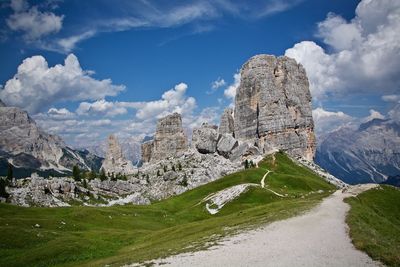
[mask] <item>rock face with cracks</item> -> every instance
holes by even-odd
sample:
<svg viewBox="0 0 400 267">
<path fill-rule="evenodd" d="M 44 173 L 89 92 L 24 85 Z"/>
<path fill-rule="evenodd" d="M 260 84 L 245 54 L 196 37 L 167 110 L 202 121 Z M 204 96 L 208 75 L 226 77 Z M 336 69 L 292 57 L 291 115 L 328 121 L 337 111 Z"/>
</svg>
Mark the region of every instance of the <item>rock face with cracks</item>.
<svg viewBox="0 0 400 267">
<path fill-rule="evenodd" d="M 103 168 L 105 172 L 109 173 L 120 174 L 128 174 L 133 173 L 134 168 L 131 162 L 125 159 L 123 155 L 122 150 L 117 138 L 113 135 L 108 136 L 108 147 L 105 160 L 104 160 L 101 168 Z"/>
<path fill-rule="evenodd" d="M 234 126 L 233 109 L 231 108 L 226 108 L 223 113 L 220 120 L 219 133 L 222 134 L 231 134 L 231 136 L 234 132 Z"/>
<path fill-rule="evenodd" d="M 201 127 L 195 128 L 193 130 L 192 142 L 192 146 L 197 149 L 200 153 L 215 153 L 216 151 L 217 143 L 219 138 L 219 134 L 217 130 L 217 126 L 213 125 L 210 125 L 205 123 Z"/>
<path fill-rule="evenodd" d="M 188 141 L 183 129 L 182 124 L 182 120 L 181 115 L 177 113 L 172 114 L 158 120 L 157 125 L 155 136 L 153 141 L 149 141 L 145 146 L 142 146 L 142 150 L 146 150 L 141 154 L 145 156 L 141 159 L 145 162 L 153 161 L 153 162 L 172 157 L 178 157 L 182 155 L 188 148 Z"/>
<path fill-rule="evenodd" d="M 268 55 L 256 55 L 244 64 L 241 70 L 241 81 L 236 93 L 234 117 L 234 134 L 236 139 L 253 142 L 264 153 L 276 149 L 282 149 L 293 155 L 300 155 L 307 159 L 312 160 L 315 154 L 315 145 L 314 126 L 312 117 L 311 98 L 307 76 L 304 68 L 294 60 L 285 56 L 279 57 Z"/>
</svg>

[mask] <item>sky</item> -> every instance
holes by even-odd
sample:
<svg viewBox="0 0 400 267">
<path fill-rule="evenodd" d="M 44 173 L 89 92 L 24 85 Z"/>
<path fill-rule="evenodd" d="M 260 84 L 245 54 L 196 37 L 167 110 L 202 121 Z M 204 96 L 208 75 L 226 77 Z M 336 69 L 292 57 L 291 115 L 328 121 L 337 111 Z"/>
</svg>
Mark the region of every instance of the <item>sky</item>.
<svg viewBox="0 0 400 267">
<path fill-rule="evenodd" d="M 121 137 L 134 137 L 139 139 L 154 133 L 156 120 L 172 112 L 182 113 L 184 126 L 189 131 L 203 122 L 218 123 L 223 109 L 234 104 L 235 91 L 240 82 L 239 68 L 251 57 L 258 54 L 286 55 L 295 59 L 305 67 L 310 83 L 316 132 L 320 136 L 349 123 L 360 123 L 375 118 L 390 118 L 390 111 L 400 100 L 400 0 L 337 0 L 333 1 L 299 0 L 236 1 L 230 0 L 198 1 L 162 1 L 96 0 L 90 1 L 68 0 L 14 0 L 0 2 L 0 97 L 7 105 L 20 107 L 27 111 L 45 131 L 62 136 L 70 146 L 81 147 L 93 145 L 105 139 L 108 134 L 114 133 Z"/>
</svg>

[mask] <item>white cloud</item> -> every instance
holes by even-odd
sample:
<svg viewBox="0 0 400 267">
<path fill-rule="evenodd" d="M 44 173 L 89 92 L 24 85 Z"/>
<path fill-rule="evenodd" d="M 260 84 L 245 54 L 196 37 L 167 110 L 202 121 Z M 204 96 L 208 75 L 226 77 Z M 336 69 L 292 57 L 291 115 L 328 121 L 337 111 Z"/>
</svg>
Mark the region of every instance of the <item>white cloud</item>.
<svg viewBox="0 0 400 267">
<path fill-rule="evenodd" d="M 382 96 L 382 100 L 388 102 L 395 102 L 400 103 L 400 95 L 396 94 L 391 94 L 393 95 L 384 95 Z"/>
<path fill-rule="evenodd" d="M 226 84 L 225 80 L 219 77 L 218 78 L 218 79 L 212 82 L 211 87 L 211 88 L 215 90 L 221 87 L 226 85 Z"/>
<path fill-rule="evenodd" d="M 285 55 L 294 58 L 304 66 L 307 72 L 313 97 L 318 100 L 323 99 L 332 94 L 345 95 L 352 93 L 378 93 L 376 92 L 389 94 L 395 92 L 400 85 L 400 34 L 400 1 L 394 0 L 363 0 L 358 5 L 355 18 L 348 22 L 340 16 L 330 13 L 324 21 L 318 24 L 318 34 L 333 52 L 328 53 L 314 42 L 306 41 L 296 44 L 286 51 Z"/>
<path fill-rule="evenodd" d="M 91 30 L 83 32 L 83 33 L 56 40 L 55 44 L 53 44 L 49 46 L 48 47 L 49 50 L 60 50 L 65 52 L 69 52 L 73 50 L 75 48 L 76 44 L 82 41 L 83 40 L 93 37 L 96 33 L 95 31 Z"/>
<path fill-rule="evenodd" d="M 14 12 L 6 20 L 7 25 L 11 30 L 16 31 L 22 32 L 22 35 L 25 41 L 29 42 L 36 41 L 43 37 L 47 35 L 56 33 L 60 31 L 62 27 L 64 16 L 58 16 L 52 12 L 43 12 L 39 11 L 37 6 L 33 6 L 29 8 L 29 4 L 25 1 L 17 0 L 12 0 L 10 5 Z"/>
<path fill-rule="evenodd" d="M 226 98 L 234 100 L 234 99 L 236 95 L 237 88 L 239 87 L 240 83 L 240 72 L 236 73 L 235 73 L 233 77 L 234 77 L 234 81 L 228 88 L 224 90 L 224 95 Z"/>
<path fill-rule="evenodd" d="M 47 62 L 43 56 L 35 56 L 25 59 L 18 69 L 17 74 L 11 79 L 6 82 L 4 89 L 0 91 L 0 97 L 7 105 L 20 107 L 34 114 L 40 111 L 47 109 L 55 103 L 67 101 L 95 100 L 102 99 L 106 96 L 114 96 L 126 88 L 122 85 L 113 85 L 111 79 L 97 80 L 91 77 L 87 71 L 82 70 L 79 61 L 75 55 L 69 54 L 65 60 L 64 65 L 59 64 L 49 68 Z"/>
<path fill-rule="evenodd" d="M 92 103 L 86 102 L 81 102 L 79 106 L 75 112 L 79 115 L 103 115 L 109 117 L 113 117 L 118 115 L 122 115 L 127 113 L 127 109 L 125 107 L 118 105 L 118 102 L 108 102 L 103 99 L 99 100 Z"/>
<path fill-rule="evenodd" d="M 361 120 L 362 123 L 370 121 L 374 119 L 385 119 L 385 116 L 380 113 L 380 112 L 373 109 L 370 109 L 369 112 L 370 113 L 369 116 L 366 117 Z"/>
<path fill-rule="evenodd" d="M 340 111 L 336 112 L 333 112 L 325 110 L 321 107 L 320 107 L 313 110 L 312 113 L 315 125 L 315 132 L 317 136 L 318 137 L 324 134 L 332 131 L 340 127 L 353 121 L 355 119 L 354 118 Z"/>
<path fill-rule="evenodd" d="M 144 102 L 137 112 L 135 116 L 139 119 L 145 120 L 151 118 L 160 118 L 170 113 L 176 112 L 181 113 L 185 112 L 191 113 L 196 106 L 196 100 L 192 97 L 186 97 L 185 92 L 186 94 L 187 86 L 185 83 L 180 83 L 173 88 L 165 92 L 162 96 L 160 100 L 152 101 L 148 102 Z"/>
</svg>

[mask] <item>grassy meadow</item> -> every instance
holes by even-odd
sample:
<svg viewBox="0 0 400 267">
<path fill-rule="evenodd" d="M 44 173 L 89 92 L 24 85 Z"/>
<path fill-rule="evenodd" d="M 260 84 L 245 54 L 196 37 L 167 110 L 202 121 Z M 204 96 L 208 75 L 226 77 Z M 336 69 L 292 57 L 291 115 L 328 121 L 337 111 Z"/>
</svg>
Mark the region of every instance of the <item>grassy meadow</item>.
<svg viewBox="0 0 400 267">
<path fill-rule="evenodd" d="M 212 245 L 220 238 L 238 231 L 296 215 L 312 207 L 334 191 L 334 187 L 306 168 L 296 165 L 284 153 L 277 153 L 274 160 L 271 155 L 261 162 L 258 168 L 247 169 L 227 176 L 174 197 L 145 206 L 133 205 L 106 207 L 89 207 L 75 206 L 63 208 L 26 208 L 0 203 L 0 266 L 118 266 L 128 263 L 142 262 L 180 252 L 191 251 Z M 259 183 L 267 169 L 272 171 L 267 177 L 266 182 L 268 188 L 288 197 L 280 197 L 261 187 L 252 187 L 238 198 L 224 206 L 218 214 L 210 215 L 201 201 L 208 195 L 228 187 L 243 183 Z"/>
</svg>

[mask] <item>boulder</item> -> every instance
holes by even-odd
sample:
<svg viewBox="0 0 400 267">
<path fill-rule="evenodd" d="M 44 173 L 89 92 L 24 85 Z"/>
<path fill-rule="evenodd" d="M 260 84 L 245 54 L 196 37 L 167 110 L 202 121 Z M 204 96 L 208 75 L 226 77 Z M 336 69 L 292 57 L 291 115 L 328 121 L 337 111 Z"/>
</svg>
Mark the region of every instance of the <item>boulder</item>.
<svg viewBox="0 0 400 267">
<path fill-rule="evenodd" d="M 220 136 L 217 146 L 217 150 L 219 154 L 227 158 L 229 158 L 229 156 L 232 150 L 238 146 L 238 141 L 229 133 L 225 133 Z"/>
<path fill-rule="evenodd" d="M 201 127 L 195 128 L 193 129 L 192 142 L 192 146 L 196 149 L 201 153 L 206 154 L 211 153 L 215 153 L 217 148 L 217 143 L 219 138 L 219 134 L 217 131 L 217 126 L 204 123 Z"/>
</svg>

